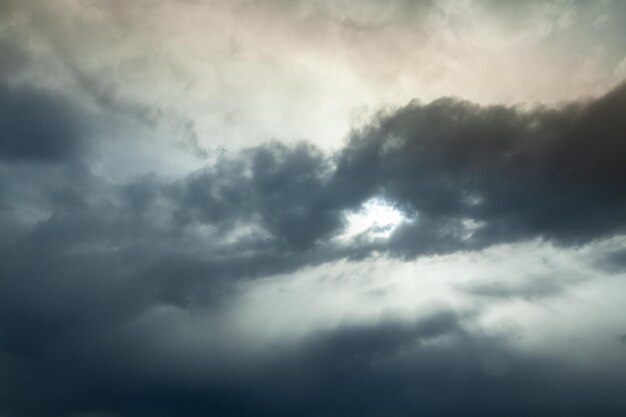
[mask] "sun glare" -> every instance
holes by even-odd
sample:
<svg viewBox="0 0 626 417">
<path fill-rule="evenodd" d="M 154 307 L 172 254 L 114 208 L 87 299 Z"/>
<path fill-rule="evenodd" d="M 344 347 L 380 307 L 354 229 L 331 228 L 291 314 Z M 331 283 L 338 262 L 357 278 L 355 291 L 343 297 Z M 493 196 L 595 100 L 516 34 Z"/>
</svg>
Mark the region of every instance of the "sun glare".
<svg viewBox="0 0 626 417">
<path fill-rule="evenodd" d="M 396 227 L 407 220 L 403 213 L 388 202 L 380 198 L 372 198 L 364 203 L 358 210 L 348 212 L 346 215 L 347 226 L 344 232 L 338 239 L 346 241 L 359 237 L 364 236 L 371 239 L 382 238 L 388 238 Z"/>
</svg>

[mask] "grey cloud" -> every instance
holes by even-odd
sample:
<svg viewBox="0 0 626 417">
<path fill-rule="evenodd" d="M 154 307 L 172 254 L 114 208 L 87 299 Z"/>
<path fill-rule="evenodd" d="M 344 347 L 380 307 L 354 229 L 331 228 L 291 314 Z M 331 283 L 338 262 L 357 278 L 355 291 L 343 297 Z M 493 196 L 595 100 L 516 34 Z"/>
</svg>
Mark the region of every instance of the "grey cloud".
<svg viewBox="0 0 626 417">
<path fill-rule="evenodd" d="M 0 158 L 6 161 L 22 161 L 27 160 L 47 162 L 59 161 L 76 153 L 86 132 L 85 119 L 73 104 L 62 96 L 53 92 L 21 86 L 9 86 L 0 81 Z"/>
<path fill-rule="evenodd" d="M 324 352 L 331 358 L 354 357 L 361 357 L 367 365 L 375 358 L 393 355 L 400 349 L 410 346 L 412 342 L 417 342 L 437 337 L 458 329 L 460 317 L 452 311 L 443 310 L 432 313 L 424 319 L 413 322 L 405 322 L 394 320 L 384 320 L 375 325 L 362 325 L 346 326 L 332 332 L 317 334 L 313 336 L 312 340 L 305 343 L 309 350 Z"/>
<path fill-rule="evenodd" d="M 218 163 L 173 183 L 146 179 L 125 186 L 102 189 L 117 203 L 110 206 L 92 190 L 91 202 L 81 209 L 98 222 L 111 218 L 124 226 L 110 239 L 125 239 L 124 232 L 133 229 L 138 237 L 184 238 L 194 225 L 205 225 L 223 234 L 238 228 L 252 227 L 258 229 L 243 241 L 225 248 L 257 256 L 263 252 L 269 260 L 306 253 L 305 259 L 334 259 L 348 255 L 362 256 L 374 250 L 402 256 L 444 253 L 539 237 L 566 245 L 586 243 L 596 238 L 622 233 L 624 227 L 625 129 L 621 115 L 625 106 L 626 88 L 620 87 L 602 98 L 557 109 L 539 109 L 528 112 L 506 107 L 482 107 L 446 98 L 427 105 L 412 104 L 378 120 L 373 126 L 353 136 L 348 145 L 331 158 L 305 143 L 290 146 L 272 143 L 219 159 Z M 44 98 L 37 100 L 28 93 L 21 114 L 44 118 L 29 129 L 11 117 L 2 144 L 6 157 L 58 158 L 76 151 L 79 146 L 80 125 L 65 108 Z M 400 226 L 387 241 L 342 246 L 329 240 L 344 227 L 343 210 L 356 208 L 368 198 L 382 195 L 417 221 Z M 58 204 L 65 199 L 66 210 L 83 203 L 91 185 L 75 188 L 80 181 L 59 186 L 54 197 Z M 466 228 L 465 221 L 473 220 L 479 227 L 470 234 Z M 219 246 L 219 238 L 215 235 L 211 247 Z M 11 106 L 18 106 L 19 100 L 10 100 Z M 57 110 L 43 111 L 46 104 Z"/>
<path fill-rule="evenodd" d="M 362 415 L 375 416 L 388 415 L 409 416 L 418 413 L 446 416 L 471 415 L 498 416 L 504 413 L 515 415 L 559 416 L 586 415 L 596 413 L 608 416 L 620 416 L 626 405 L 619 389 L 623 376 L 599 373 L 573 372 L 566 363 L 522 354 L 514 349 L 504 336 L 495 337 L 467 331 L 463 319 L 453 312 L 445 310 L 417 319 L 414 323 L 387 321 L 376 324 L 342 327 L 314 334 L 307 339 L 295 344 L 286 343 L 272 351 L 221 370 L 210 367 L 213 360 L 237 363 L 236 358 L 196 357 L 194 367 L 189 369 L 179 355 L 173 364 L 160 350 L 163 340 L 149 333 L 159 329 L 134 330 L 135 341 L 111 339 L 108 353 L 83 341 L 37 361 L 27 362 L 0 356 L 4 368 L 11 371 L 0 376 L 0 383 L 8 387 L 2 394 L 5 410 L 23 415 L 74 415 L 81 412 L 109 413 L 116 416 L 146 415 L 181 416 L 214 415 L 218 416 L 257 415 L 287 416 Z M 33 389 L 43 394 L 32 398 Z M 151 341 L 149 348 L 140 344 Z M 11 374 L 22 376 L 17 381 Z M 13 380 L 9 388 L 6 380 Z"/>
<path fill-rule="evenodd" d="M 600 257 L 595 263 L 598 267 L 607 271 L 615 273 L 621 273 L 626 271 L 626 250 L 616 250 L 611 252 Z"/>
<path fill-rule="evenodd" d="M 412 104 L 388 116 L 381 117 L 377 125 L 354 137 L 338 158 L 336 177 L 364 195 L 380 194 L 411 212 L 418 212 L 420 221 L 397 232 L 391 239 L 389 247 L 402 253 L 419 254 L 427 244 L 427 251 L 445 251 L 478 248 L 497 243 L 540 237 L 563 245 L 580 244 L 597 238 L 621 233 L 624 229 L 624 210 L 626 203 L 624 191 L 626 143 L 626 127 L 622 115 L 626 107 L 626 86 L 621 86 L 597 100 L 573 104 L 559 109 L 538 109 L 525 112 L 514 108 L 498 106 L 482 107 L 454 99 L 442 99 L 427 105 Z M 482 225 L 470 238 L 461 238 L 463 219 L 470 219 Z M 429 237 L 428 243 L 420 243 L 420 234 Z"/>
<path fill-rule="evenodd" d="M 309 146 L 303 145 L 290 149 L 276 144 L 268 149 L 262 149 L 253 156 L 252 175 L 255 191 L 259 196 L 259 210 L 264 222 L 272 233 L 285 239 L 288 244 L 298 247 L 306 247 L 336 232 L 342 225 L 340 214 L 333 204 L 333 195 L 328 192 L 328 183 L 331 171 L 328 163 L 320 152 Z"/>
<path fill-rule="evenodd" d="M 0 410 L 19 415 L 68 415 L 83 411 L 102 411 L 117 415 L 358 415 L 468 414 L 483 415 L 622 415 L 625 406 L 618 377 L 602 373 L 573 375 L 565 364 L 547 364 L 517 352 L 503 340 L 472 331 L 455 311 L 446 311 L 412 323 L 390 321 L 372 325 L 348 326 L 312 335 L 299 345 L 279 345 L 265 357 L 248 359 L 233 376 L 227 370 L 212 374 L 209 364 L 247 359 L 209 352 L 190 367 L 198 372 L 171 371 L 185 359 L 160 345 L 172 330 L 165 322 L 134 332 L 137 321 L 153 310 L 166 306 L 191 317 L 196 308 L 216 312 L 233 298 L 239 281 L 282 273 L 338 259 L 366 257 L 376 251 L 405 258 L 484 248 L 495 244 L 540 238 L 562 245 L 578 245 L 625 231 L 626 87 L 620 87 L 601 98 L 554 109 L 521 110 L 502 106 L 483 107 L 451 98 L 424 105 L 414 103 L 383 116 L 352 136 L 348 144 L 334 155 L 326 155 L 312 145 L 272 143 L 218 158 L 216 163 L 173 181 L 150 175 L 120 185 L 99 177 L 90 171 L 83 117 L 64 99 L 44 91 L 9 86 L 0 90 L 1 160 L 0 194 L 2 230 L 13 228 L 11 239 L 3 238 L 0 253 L 0 368 Z M 384 197 L 415 220 L 398 228 L 388 240 L 343 244 L 332 241 L 344 228 L 343 211 L 357 208 L 371 197 Z M 542 296 L 557 290 L 549 285 L 516 288 L 495 284 L 469 287 L 469 291 L 495 296 Z M 30 222 L 19 217 L 30 207 L 45 213 Z M 481 226 L 468 236 L 467 218 Z M 31 188 L 28 200 L 16 188 Z M 190 341 L 191 348 L 203 349 L 202 342 Z M 450 344 L 428 344 L 449 337 Z"/>
<path fill-rule="evenodd" d="M 559 282 L 558 278 L 545 276 L 521 282 L 512 282 L 506 280 L 477 282 L 473 282 L 459 287 L 461 290 L 471 294 L 486 297 L 499 299 L 516 298 L 521 298 L 529 300 L 533 300 L 553 296 L 562 292 L 568 284 L 567 282 Z"/>
<path fill-rule="evenodd" d="M 124 185 L 115 185 L 91 176 L 85 167 L 62 175 L 55 184 L 24 182 L 40 196 L 38 203 L 52 214 L 28 230 L 24 228 L 21 239 L 3 248 L 5 256 L 18 260 L 6 273 L 16 281 L 37 282 L 43 272 L 32 270 L 42 252 L 51 260 L 49 275 L 64 276 L 72 270 L 72 263 L 85 261 L 85 268 L 93 268 L 94 276 L 127 274 L 150 289 L 151 301 L 186 305 L 218 298 L 236 280 L 293 271 L 301 267 L 344 258 L 362 259 L 375 251 L 405 257 L 481 249 L 491 245 L 540 237 L 564 245 L 579 244 L 624 231 L 625 127 L 621 115 L 625 106 L 626 88 L 620 87 L 602 98 L 557 109 L 538 109 L 528 112 L 506 107 L 481 107 L 449 98 L 426 105 L 413 104 L 386 116 L 353 137 L 346 147 L 331 158 L 305 142 L 291 146 L 274 143 L 219 158 L 217 163 L 179 180 L 167 181 L 152 176 Z M 344 228 L 343 212 L 380 195 L 417 220 L 399 227 L 388 240 L 342 244 L 331 240 Z M 17 197 L 5 192 L 11 188 L 8 176 L 3 183 L 6 225 L 16 224 Z M 69 132 L 70 145 L 53 147 L 49 157 L 72 151 L 78 138 L 70 119 L 65 125 L 56 119 L 51 124 Z M 469 218 L 481 226 L 469 236 L 464 221 Z M 49 178 L 59 175 L 49 167 L 32 167 L 32 171 L 50 170 Z M 32 140 L 42 140 L 46 132 L 33 131 Z M 11 255 L 20 246 L 21 256 Z M 29 148 L 25 154 L 43 151 Z"/>
<path fill-rule="evenodd" d="M 270 239 L 287 251 L 306 251 L 321 243 L 326 242 L 343 227 L 344 223 L 341 206 L 331 184 L 333 172 L 331 161 L 320 151 L 312 145 L 302 142 L 291 147 L 276 142 L 246 150 L 235 157 L 224 157 L 214 166 L 193 174 L 167 188 L 166 195 L 176 204 L 174 215 L 179 225 L 198 223 L 211 225 L 225 230 L 252 224 L 260 227 Z"/>
<path fill-rule="evenodd" d="M 0 38 L 0 55 L 4 58 L 0 64 L 0 75 L 2 78 L 6 78 L 22 69 L 28 61 L 28 56 L 24 51 L 17 46 L 17 42 L 14 40 Z"/>
</svg>

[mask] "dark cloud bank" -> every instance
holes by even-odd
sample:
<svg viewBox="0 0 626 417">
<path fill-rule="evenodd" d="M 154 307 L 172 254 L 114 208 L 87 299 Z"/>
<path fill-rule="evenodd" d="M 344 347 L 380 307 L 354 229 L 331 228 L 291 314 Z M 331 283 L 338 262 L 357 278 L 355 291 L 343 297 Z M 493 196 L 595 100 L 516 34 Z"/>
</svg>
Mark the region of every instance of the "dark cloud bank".
<svg viewBox="0 0 626 417">
<path fill-rule="evenodd" d="M 381 115 L 368 126 L 353 133 L 345 147 L 331 156 L 306 143 L 287 145 L 276 142 L 221 157 L 214 164 L 177 180 L 167 181 L 151 174 L 127 184 L 112 183 L 90 170 L 90 117 L 69 101 L 49 91 L 3 86 L 0 90 L 0 269 L 0 412 L 7 415 L 182 416 L 416 416 L 622 416 L 626 411 L 623 374 L 574 370 L 560 362 L 518 353 L 506 338 L 467 330 L 471 319 L 447 308 L 408 323 L 394 320 L 315 333 L 299 342 L 278 343 L 275 349 L 239 362 L 230 351 L 187 356 L 163 352 L 162 340 L 171 329 L 165 324 L 136 328 L 131 324 L 157 306 L 173 306 L 185 314 L 216 311 L 228 303 L 239 282 L 345 258 L 362 259 L 375 253 L 403 259 L 487 248 L 496 244 L 542 239 L 559 246 L 575 246 L 624 233 L 626 218 L 626 85 L 597 99 L 556 108 L 521 109 L 498 106 L 483 107 L 447 97 L 425 105 L 417 103 Z M 345 227 L 344 215 L 373 197 L 384 198 L 413 220 L 396 228 L 389 239 L 357 238 L 349 244 L 335 239 Z M 616 254 L 612 266 L 624 264 Z"/>
</svg>

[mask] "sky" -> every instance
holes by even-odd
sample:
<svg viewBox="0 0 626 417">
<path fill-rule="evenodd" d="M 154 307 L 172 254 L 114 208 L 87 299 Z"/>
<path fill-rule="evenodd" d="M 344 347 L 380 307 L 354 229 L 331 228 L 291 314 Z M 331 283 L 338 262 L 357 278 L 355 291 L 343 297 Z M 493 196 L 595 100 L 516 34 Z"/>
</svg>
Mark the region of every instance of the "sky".
<svg viewBox="0 0 626 417">
<path fill-rule="evenodd" d="M 575 417 L 626 416 L 626 1 L 401 0 L 0 0 L 0 417 L 234 417 L 239 416 L 304 417 L 506 416 Z"/>
</svg>

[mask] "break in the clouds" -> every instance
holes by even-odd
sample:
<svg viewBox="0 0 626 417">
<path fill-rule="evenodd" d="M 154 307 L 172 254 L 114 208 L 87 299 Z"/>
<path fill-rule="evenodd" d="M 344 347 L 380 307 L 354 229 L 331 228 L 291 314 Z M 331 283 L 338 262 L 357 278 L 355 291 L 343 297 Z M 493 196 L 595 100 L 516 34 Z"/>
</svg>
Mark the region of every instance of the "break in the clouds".
<svg viewBox="0 0 626 417">
<path fill-rule="evenodd" d="M 357 1 L 163 1 L 0 1 L 0 416 L 415 416 L 622 416 L 626 410 L 626 310 L 626 103 L 624 2 Z"/>
</svg>

